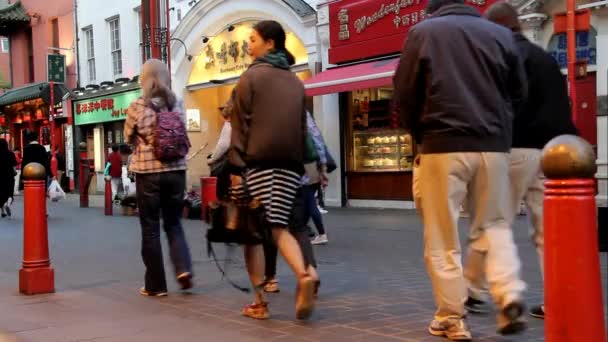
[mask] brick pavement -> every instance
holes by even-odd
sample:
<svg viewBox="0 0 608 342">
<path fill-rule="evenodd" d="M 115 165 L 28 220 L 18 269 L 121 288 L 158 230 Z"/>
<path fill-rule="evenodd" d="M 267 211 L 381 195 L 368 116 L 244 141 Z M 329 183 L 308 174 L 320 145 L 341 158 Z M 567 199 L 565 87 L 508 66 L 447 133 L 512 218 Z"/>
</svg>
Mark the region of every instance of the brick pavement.
<svg viewBox="0 0 608 342">
<path fill-rule="evenodd" d="M 414 213 L 405 211 L 333 209 L 326 217 L 330 240 L 330 245 L 316 247 L 323 284 L 317 310 L 310 323 L 294 322 L 293 305 L 295 283 L 285 263 L 278 265 L 282 293 L 270 296 L 272 320 L 259 322 L 241 317 L 238 312 L 251 298 L 233 289 L 222 280 L 214 265 L 206 256 L 203 245 L 204 235 L 200 221 L 184 221 L 191 247 L 196 275 L 196 288 L 189 294 L 178 294 L 176 284 L 170 282 L 170 296 L 162 299 L 143 298 L 136 293 L 143 279 L 143 268 L 139 255 L 139 225 L 134 217 L 104 217 L 101 208 L 77 209 L 77 197 L 70 197 L 65 203 L 51 204 L 49 224 L 52 262 L 55 267 L 57 294 L 29 297 L 18 295 L 17 288 L 21 254 L 22 208 L 18 197 L 13 220 L 0 220 L 0 331 L 7 333 L 6 337 L 0 336 L 0 342 L 15 338 L 21 341 L 190 341 L 195 340 L 220 341 L 442 341 L 425 332 L 434 307 L 429 280 L 425 271 L 422 254 L 422 231 L 420 221 Z M 533 305 L 543 299 L 535 252 L 528 242 L 524 220 L 517 222 L 516 237 L 523 262 L 523 276 L 530 287 L 525 297 Z M 529 319 L 530 330 L 519 337 L 505 338 L 495 335 L 494 315 L 470 317 L 470 323 L 476 341 L 543 341 L 543 321 Z M 240 284 L 247 284 L 241 256 L 237 252 L 229 265 L 229 275 Z M 101 198 L 93 198 L 91 202 L 100 206 Z M 602 254 L 603 270 L 606 270 L 606 255 Z M 220 248 L 220 258 L 226 253 Z"/>
</svg>

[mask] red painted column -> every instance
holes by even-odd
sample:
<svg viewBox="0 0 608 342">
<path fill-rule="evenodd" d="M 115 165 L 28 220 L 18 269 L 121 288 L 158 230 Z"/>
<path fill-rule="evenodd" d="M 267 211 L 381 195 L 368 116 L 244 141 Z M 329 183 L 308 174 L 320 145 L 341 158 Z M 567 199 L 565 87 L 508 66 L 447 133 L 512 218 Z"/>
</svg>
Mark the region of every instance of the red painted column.
<svg viewBox="0 0 608 342">
<path fill-rule="evenodd" d="M 576 0 L 567 0 L 567 8 L 566 17 L 567 23 L 566 31 L 567 37 L 567 60 L 568 78 L 570 93 L 572 104 L 572 115 L 574 123 L 577 124 L 579 119 L 578 112 L 578 102 L 576 84 L 576 17 Z"/>
<path fill-rule="evenodd" d="M 598 341 L 606 341 L 598 244 L 597 215 L 594 175 L 596 171 L 595 156 L 591 145 L 581 138 L 567 135 L 558 137 L 549 142 L 543 152 L 543 171 L 549 180 L 545 183 L 544 212 L 544 230 L 545 252 L 544 256 L 545 276 L 545 337 L 547 342 Z"/>
<path fill-rule="evenodd" d="M 112 216 L 113 214 L 113 200 L 112 196 L 111 177 L 109 176 L 105 176 L 104 180 L 105 180 L 104 202 L 104 210 L 105 216 Z"/>
<path fill-rule="evenodd" d="M 23 262 L 22 267 L 19 273 L 19 287 L 22 294 L 30 295 L 48 293 L 54 292 L 54 271 L 50 263 L 48 243 L 48 233 L 46 203 L 46 173 L 44 167 L 37 163 L 30 163 L 23 169 L 24 185 L 24 237 Z"/>
</svg>

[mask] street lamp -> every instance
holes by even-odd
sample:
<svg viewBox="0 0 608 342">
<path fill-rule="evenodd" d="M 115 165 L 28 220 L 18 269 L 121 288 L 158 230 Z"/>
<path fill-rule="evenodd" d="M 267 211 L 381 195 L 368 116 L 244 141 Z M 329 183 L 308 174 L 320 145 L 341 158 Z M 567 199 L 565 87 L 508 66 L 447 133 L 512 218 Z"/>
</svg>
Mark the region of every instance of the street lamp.
<svg viewBox="0 0 608 342">
<path fill-rule="evenodd" d="M 185 52 L 185 56 L 187 57 L 188 61 L 192 61 L 193 57 L 192 55 L 188 54 L 186 45 L 185 44 L 181 39 L 177 38 L 172 38 L 169 40 L 173 41 L 175 41 L 174 40 L 179 42 L 183 45 Z"/>
</svg>

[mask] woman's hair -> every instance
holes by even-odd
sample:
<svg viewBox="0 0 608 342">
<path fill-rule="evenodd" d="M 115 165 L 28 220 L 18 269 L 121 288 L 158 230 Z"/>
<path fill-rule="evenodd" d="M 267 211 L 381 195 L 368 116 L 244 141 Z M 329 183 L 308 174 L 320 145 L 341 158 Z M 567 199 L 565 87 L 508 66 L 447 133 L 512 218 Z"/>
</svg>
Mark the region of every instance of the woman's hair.
<svg viewBox="0 0 608 342">
<path fill-rule="evenodd" d="M 284 52 L 287 56 L 289 65 L 295 64 L 295 58 L 291 52 L 287 50 L 285 46 L 286 40 L 286 33 L 281 24 L 275 21 L 269 20 L 264 20 L 266 21 L 261 21 L 254 25 L 253 29 L 266 41 L 272 40 L 274 41 L 275 49 L 276 50 Z"/>
<path fill-rule="evenodd" d="M 175 93 L 171 90 L 170 86 L 171 78 L 169 70 L 166 64 L 159 60 L 155 59 L 150 59 L 143 64 L 140 78 L 142 89 L 142 94 L 146 104 L 156 108 L 165 106 L 170 109 L 173 109 L 177 101 Z M 163 103 L 152 103 L 151 99 L 160 99 Z"/>
<path fill-rule="evenodd" d="M 0 139 L 0 155 L 7 154 L 5 153 L 10 152 L 8 143 L 5 139 L 1 138 Z"/>
</svg>

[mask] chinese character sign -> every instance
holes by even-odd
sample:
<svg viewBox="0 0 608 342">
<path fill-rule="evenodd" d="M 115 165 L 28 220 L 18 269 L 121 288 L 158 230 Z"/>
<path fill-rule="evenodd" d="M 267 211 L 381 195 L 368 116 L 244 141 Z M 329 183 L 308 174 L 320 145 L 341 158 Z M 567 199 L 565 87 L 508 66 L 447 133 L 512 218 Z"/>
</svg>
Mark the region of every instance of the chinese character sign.
<svg viewBox="0 0 608 342">
<path fill-rule="evenodd" d="M 66 74 L 65 69 L 65 55 L 49 54 L 47 57 L 47 78 L 49 82 L 61 83 L 65 83 Z"/>
<path fill-rule="evenodd" d="M 576 57 L 577 61 L 585 61 L 590 65 L 595 65 L 597 58 L 596 39 L 597 33 L 592 27 L 591 31 L 579 32 L 576 33 Z M 549 53 L 557 62 L 561 68 L 567 68 L 567 37 L 566 33 L 562 33 L 553 36 L 550 41 L 547 49 Z"/>
<path fill-rule="evenodd" d="M 127 113 L 127 111 L 129 104 L 140 96 L 140 90 L 136 89 L 128 92 L 81 100 L 74 101 L 75 125 L 81 125 L 99 123 L 112 121 L 125 120 Z"/>
</svg>

